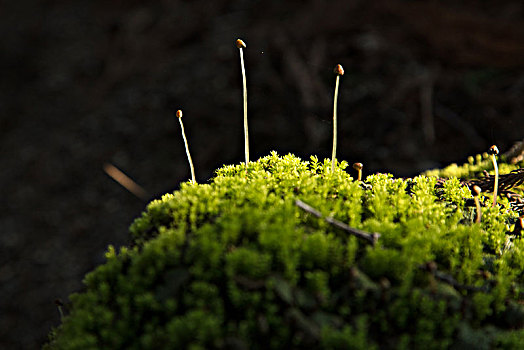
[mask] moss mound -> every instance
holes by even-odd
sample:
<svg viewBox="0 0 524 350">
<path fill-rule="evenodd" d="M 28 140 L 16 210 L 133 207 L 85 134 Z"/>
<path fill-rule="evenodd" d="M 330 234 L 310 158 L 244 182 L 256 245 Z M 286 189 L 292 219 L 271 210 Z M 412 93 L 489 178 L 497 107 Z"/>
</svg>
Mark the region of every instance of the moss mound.
<svg viewBox="0 0 524 350">
<path fill-rule="evenodd" d="M 501 197 L 497 208 L 492 208 L 490 195 L 481 195 L 483 217 L 480 224 L 475 223 L 475 208 L 470 190 L 455 177 L 445 181 L 423 175 L 410 179 L 397 179 L 385 174 L 370 175 L 364 182 L 355 181 L 345 170 L 347 162 L 339 163 L 332 174 L 330 161 L 319 162 L 314 156 L 307 162 L 290 155 L 282 157 L 272 154 L 248 165 L 224 166 L 208 184 L 183 183 L 180 190 L 150 203 L 146 212 L 131 225 L 133 245 L 116 251 L 110 246 L 106 262 L 85 277 L 86 291 L 71 296 L 70 310 L 52 336 L 45 349 L 209 349 L 213 348 L 262 349 L 276 348 L 374 349 L 521 348 L 524 343 L 524 244 L 517 224 L 520 209 Z M 358 230 L 381 235 L 374 244 L 328 222 L 325 218 L 333 218 Z M 297 199 L 318 210 L 324 217 L 318 217 L 298 206 Z M 475 176 L 474 171 L 464 171 L 462 177 Z"/>
</svg>

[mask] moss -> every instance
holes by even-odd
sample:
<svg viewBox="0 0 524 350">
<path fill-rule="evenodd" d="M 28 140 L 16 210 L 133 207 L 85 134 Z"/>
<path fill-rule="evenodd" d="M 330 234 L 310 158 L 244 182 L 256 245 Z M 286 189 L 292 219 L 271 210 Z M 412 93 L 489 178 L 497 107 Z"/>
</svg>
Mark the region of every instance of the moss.
<svg viewBox="0 0 524 350">
<path fill-rule="evenodd" d="M 85 277 L 85 291 L 71 296 L 70 312 L 53 332 L 45 349 L 168 349 L 251 348 L 398 349 L 411 348 L 446 349 L 451 347 L 520 348 L 524 343 L 524 243 L 513 231 L 518 211 L 504 198 L 496 208 L 491 208 L 488 195 L 483 197 L 482 222 L 476 225 L 470 190 L 457 179 L 475 178 L 483 163 L 445 169 L 432 174 L 455 176 L 439 185 L 435 177 L 423 175 L 408 179 L 398 179 L 386 174 L 371 175 L 362 183 L 354 180 L 345 170 L 347 162 L 340 162 L 332 173 L 330 160 L 320 162 L 314 156 L 307 162 L 288 154 L 282 157 L 274 153 L 248 165 L 223 166 L 207 184 L 184 183 L 180 190 L 150 203 L 144 213 L 131 226 L 132 245 L 116 251 L 110 246 L 106 255 L 107 261 Z M 295 199 L 306 202 L 326 217 L 331 217 L 357 229 L 381 234 L 374 246 L 297 207 Z"/>
</svg>

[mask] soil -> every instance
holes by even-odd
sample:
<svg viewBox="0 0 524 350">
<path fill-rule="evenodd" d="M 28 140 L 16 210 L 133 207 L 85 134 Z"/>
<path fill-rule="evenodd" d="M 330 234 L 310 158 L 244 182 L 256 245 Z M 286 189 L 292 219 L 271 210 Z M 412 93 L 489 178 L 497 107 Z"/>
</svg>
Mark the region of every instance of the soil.
<svg viewBox="0 0 524 350">
<path fill-rule="evenodd" d="M 468 155 L 487 151 L 493 143 L 503 152 L 524 136 L 524 6 L 521 1 L 447 1 L 435 2 L 389 0 L 369 1 L 174 1 L 92 1 L 26 0 L 0 3 L 0 67 L 0 134 L 1 159 L 0 218 L 0 349 L 33 349 L 42 346 L 50 329 L 61 321 L 54 299 L 67 300 L 69 293 L 81 291 L 83 275 L 103 262 L 107 244 L 119 246 L 129 243 L 128 226 L 145 208 L 146 202 L 133 196 L 103 172 L 104 163 L 114 164 L 146 189 L 150 199 L 175 189 L 190 176 L 179 126 L 173 114 L 181 108 L 198 182 L 206 182 L 219 165 L 242 162 L 244 155 L 240 65 L 235 40 L 240 37 L 248 44 L 245 51 L 249 102 L 249 131 L 252 160 L 274 150 L 307 158 L 313 153 L 324 159 L 331 156 L 332 100 L 335 79 L 333 68 L 340 62 L 346 71 L 340 82 L 338 159 L 364 163 L 364 174 L 379 171 L 407 176 L 455 161 L 464 161 Z"/>
</svg>

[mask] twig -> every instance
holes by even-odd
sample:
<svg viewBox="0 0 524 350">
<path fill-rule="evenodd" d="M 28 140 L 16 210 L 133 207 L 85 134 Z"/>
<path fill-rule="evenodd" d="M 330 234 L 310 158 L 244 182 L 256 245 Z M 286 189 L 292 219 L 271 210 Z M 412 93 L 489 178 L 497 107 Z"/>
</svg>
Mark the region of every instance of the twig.
<svg viewBox="0 0 524 350">
<path fill-rule="evenodd" d="M 450 275 L 443 272 L 437 270 L 436 263 L 430 262 L 425 264 L 419 265 L 419 268 L 428 272 L 437 279 L 450 285 L 454 288 L 458 290 L 464 290 L 474 292 L 488 292 L 491 290 L 492 284 L 496 282 L 495 280 L 489 280 L 488 283 L 480 287 L 462 284 L 458 282 Z"/>
<path fill-rule="evenodd" d="M 458 282 L 450 275 L 444 273 L 439 271 L 434 271 L 433 276 L 437 279 L 449 284 L 453 287 L 458 290 L 463 290 L 477 292 L 486 292 L 489 290 L 488 285 L 484 285 L 479 287 L 475 286 L 465 285 Z"/>
<path fill-rule="evenodd" d="M 511 164 L 515 164 L 523 160 L 524 160 L 524 139 L 523 139 L 512 146 L 509 151 L 508 151 L 503 155 L 505 159 L 509 161 Z"/>
<path fill-rule="evenodd" d="M 142 200 L 147 200 L 148 196 L 147 192 L 139 185 L 121 171 L 111 164 L 107 163 L 103 166 L 104 171 L 112 178 L 122 186 L 137 197 Z"/>
<path fill-rule="evenodd" d="M 509 174 L 499 175 L 499 180 L 498 189 L 502 192 L 507 191 L 514 187 L 520 186 L 524 184 L 524 168 L 520 168 L 512 171 Z M 471 187 L 475 185 L 479 186 L 483 191 L 491 191 L 494 187 L 494 182 L 495 176 L 487 174 L 484 178 L 476 180 L 470 180 L 465 183 Z"/>
<path fill-rule="evenodd" d="M 323 219 L 330 224 L 339 228 L 359 238 L 367 241 L 374 246 L 380 237 L 380 233 L 370 233 L 357 229 L 351 227 L 346 224 L 335 219 L 331 217 L 324 217 L 320 212 L 309 205 L 296 198 L 295 203 L 298 207 L 311 214 L 319 218 Z"/>
</svg>

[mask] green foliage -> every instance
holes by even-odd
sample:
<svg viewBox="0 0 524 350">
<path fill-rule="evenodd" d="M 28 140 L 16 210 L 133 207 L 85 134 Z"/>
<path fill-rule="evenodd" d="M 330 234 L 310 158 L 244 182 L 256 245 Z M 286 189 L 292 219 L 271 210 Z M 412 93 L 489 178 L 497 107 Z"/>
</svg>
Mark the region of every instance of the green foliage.
<svg viewBox="0 0 524 350">
<path fill-rule="evenodd" d="M 307 163 L 291 155 L 281 157 L 274 153 L 248 165 L 224 166 L 208 184 L 184 183 L 180 190 L 149 203 L 146 212 L 131 225 L 132 245 L 117 251 L 111 246 L 106 255 L 107 261 L 85 277 L 85 291 L 71 296 L 70 312 L 54 332 L 44 349 L 208 349 L 219 348 L 256 349 L 279 348 L 374 349 L 521 348 L 524 344 L 524 242 L 512 232 L 517 214 L 505 200 L 492 209 L 488 197 L 483 197 L 482 224 L 475 224 L 471 192 L 455 176 L 438 187 L 436 178 L 421 175 L 410 179 L 398 179 L 386 174 L 371 175 L 363 182 L 355 181 L 345 170 L 347 163 L 342 161 L 332 173 L 330 160 L 320 161 L 313 156 Z M 310 205 L 327 217 L 332 217 L 354 228 L 381 234 L 378 243 L 372 245 L 299 208 L 295 203 L 296 198 Z M 481 168 L 481 164 L 467 169 L 457 167 L 453 173 L 469 178 Z"/>
</svg>

